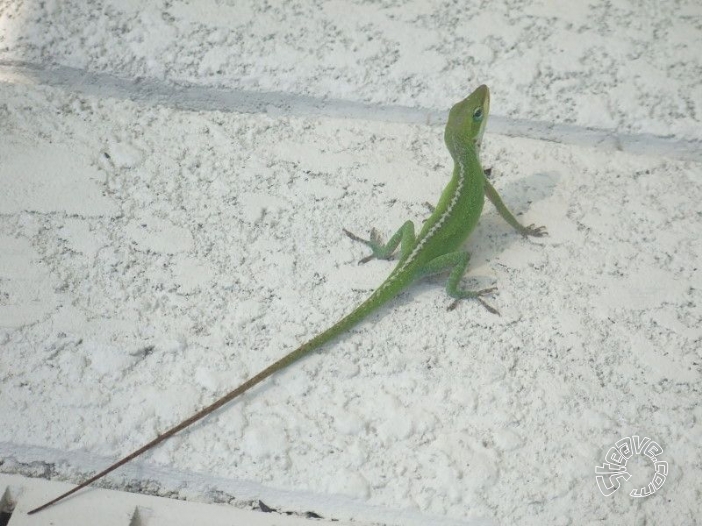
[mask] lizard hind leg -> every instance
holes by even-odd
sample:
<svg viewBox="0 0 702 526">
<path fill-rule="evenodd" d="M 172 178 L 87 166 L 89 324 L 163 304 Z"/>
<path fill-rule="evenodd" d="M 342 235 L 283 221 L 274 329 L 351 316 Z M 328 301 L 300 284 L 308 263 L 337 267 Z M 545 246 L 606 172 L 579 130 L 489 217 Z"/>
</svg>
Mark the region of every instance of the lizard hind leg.
<svg viewBox="0 0 702 526">
<path fill-rule="evenodd" d="M 380 235 L 375 228 L 372 229 L 369 240 L 364 239 L 344 229 L 344 233 L 351 239 L 362 243 L 371 248 L 372 254 L 360 260 L 358 264 L 363 264 L 373 259 L 391 259 L 398 246 L 400 246 L 401 256 L 405 256 L 412 248 L 415 242 L 415 235 L 414 224 L 410 221 L 406 221 L 393 235 L 387 243 L 383 243 Z"/>
<path fill-rule="evenodd" d="M 461 299 L 475 299 L 481 303 L 489 312 L 499 315 L 499 311 L 484 301 L 481 296 L 487 295 L 495 291 L 497 287 L 491 287 L 475 291 L 467 290 L 458 287 L 468 265 L 470 255 L 464 251 L 454 251 L 437 257 L 426 264 L 421 270 L 417 276 L 420 277 L 439 273 L 450 269 L 450 273 L 446 283 L 446 291 L 454 300 L 447 310 L 454 310 Z"/>
</svg>

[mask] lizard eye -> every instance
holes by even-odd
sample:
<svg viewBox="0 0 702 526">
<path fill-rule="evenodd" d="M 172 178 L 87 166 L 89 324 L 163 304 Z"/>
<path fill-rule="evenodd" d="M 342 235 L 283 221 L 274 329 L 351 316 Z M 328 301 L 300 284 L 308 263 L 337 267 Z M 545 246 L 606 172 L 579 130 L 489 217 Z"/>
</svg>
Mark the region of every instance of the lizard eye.
<svg viewBox="0 0 702 526">
<path fill-rule="evenodd" d="M 482 120 L 483 116 L 483 110 L 480 106 L 474 110 L 473 115 L 473 119 L 475 122 L 479 122 Z"/>
</svg>

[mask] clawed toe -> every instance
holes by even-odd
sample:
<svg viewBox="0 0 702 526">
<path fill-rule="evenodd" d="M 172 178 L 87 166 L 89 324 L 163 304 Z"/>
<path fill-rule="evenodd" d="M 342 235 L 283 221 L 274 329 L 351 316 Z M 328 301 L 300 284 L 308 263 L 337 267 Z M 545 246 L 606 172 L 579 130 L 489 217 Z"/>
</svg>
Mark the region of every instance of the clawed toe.
<svg viewBox="0 0 702 526">
<path fill-rule="evenodd" d="M 500 316 L 500 312 L 480 298 L 477 298 L 480 303 L 491 313 Z"/>
<path fill-rule="evenodd" d="M 447 310 L 452 312 L 457 307 L 461 299 L 475 299 L 479 302 L 491 313 L 496 315 L 500 315 L 499 311 L 490 305 L 482 299 L 482 296 L 490 294 L 496 291 L 498 287 L 491 287 L 483 289 L 467 294 L 465 298 L 459 298 L 454 300 L 449 306 Z"/>
<path fill-rule="evenodd" d="M 547 235 L 547 231 L 545 226 L 541 226 L 537 227 L 533 224 L 532 224 L 524 228 L 523 235 L 525 236 L 542 237 Z"/>
<path fill-rule="evenodd" d="M 355 241 L 364 242 L 366 241 L 364 240 L 355 234 L 351 232 L 344 228 L 343 227 L 343 232 L 351 239 Z"/>
</svg>

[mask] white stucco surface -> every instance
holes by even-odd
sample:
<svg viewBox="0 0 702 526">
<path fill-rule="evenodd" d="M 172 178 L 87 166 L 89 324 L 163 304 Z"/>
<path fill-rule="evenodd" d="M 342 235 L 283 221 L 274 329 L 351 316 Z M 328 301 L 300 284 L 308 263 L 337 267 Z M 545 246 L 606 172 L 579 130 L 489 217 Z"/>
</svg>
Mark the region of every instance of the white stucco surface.
<svg viewBox="0 0 702 526">
<path fill-rule="evenodd" d="M 342 234 L 343 227 L 364 236 L 372 226 L 391 234 L 409 217 L 419 226 L 450 176 L 451 162 L 442 142 L 442 112 L 482 82 L 491 85 L 495 129 L 489 123 L 482 158 L 504 200 L 527 223 L 544 224 L 549 237 L 524 241 L 505 224 L 489 204 L 466 248 L 473 254 L 465 286 L 499 286 L 490 300 L 500 317 L 469 301 L 451 311 L 440 277 L 420 282 L 338 342 L 305 359 L 104 481 L 108 487 L 251 508 L 260 500 L 275 508 L 380 524 L 664 524 L 671 515 L 690 525 L 700 516 L 702 415 L 700 408 L 702 208 L 699 59 L 700 13 L 694 3 L 671 2 L 652 11 L 633 2 L 574 2 L 556 10 L 540 2 L 471 3 L 465 10 L 427 2 L 392 4 L 287 2 L 266 8 L 230 2 L 65 3 L 0 0 L 0 471 L 77 482 L 234 387 L 344 315 L 380 284 L 393 266 L 387 261 L 356 265 L 367 252 Z M 660 443 L 670 472 L 658 493 L 638 500 L 627 493 L 652 478 L 653 464 L 631 460 L 632 479 L 609 498 L 599 492 L 594 471 L 617 440 L 634 434 Z M 80 507 L 80 496 L 62 505 Z"/>
</svg>

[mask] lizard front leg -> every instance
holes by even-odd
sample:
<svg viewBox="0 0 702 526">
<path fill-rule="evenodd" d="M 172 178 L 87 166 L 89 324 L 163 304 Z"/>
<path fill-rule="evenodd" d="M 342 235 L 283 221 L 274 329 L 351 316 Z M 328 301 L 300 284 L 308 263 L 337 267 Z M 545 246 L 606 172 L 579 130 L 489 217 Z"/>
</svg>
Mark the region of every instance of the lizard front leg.
<svg viewBox="0 0 702 526">
<path fill-rule="evenodd" d="M 484 191 L 486 195 L 496 208 L 498 212 L 508 224 L 514 228 L 518 232 L 525 237 L 529 236 L 540 237 L 546 235 L 546 230 L 544 226 L 536 227 L 532 224 L 528 226 L 524 226 L 517 220 L 504 203 L 496 190 L 489 181 L 485 177 L 485 182 Z M 489 174 L 489 169 L 485 171 L 486 175 Z"/>
</svg>

